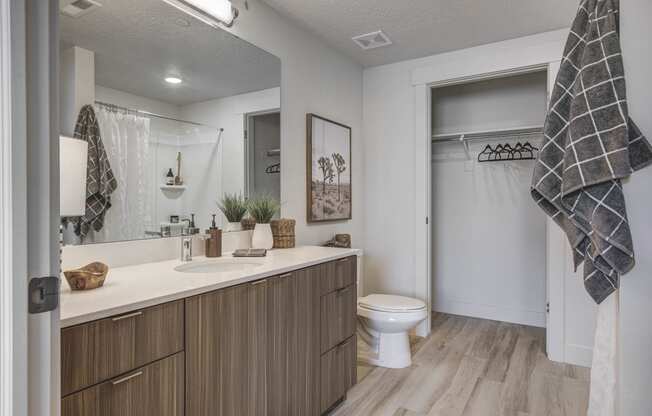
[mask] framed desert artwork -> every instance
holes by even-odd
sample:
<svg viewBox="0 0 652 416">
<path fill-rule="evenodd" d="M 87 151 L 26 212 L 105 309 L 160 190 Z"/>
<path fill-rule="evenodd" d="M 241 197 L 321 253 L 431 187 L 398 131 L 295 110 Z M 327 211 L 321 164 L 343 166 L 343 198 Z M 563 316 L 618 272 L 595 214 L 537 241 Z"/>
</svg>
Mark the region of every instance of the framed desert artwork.
<svg viewBox="0 0 652 416">
<path fill-rule="evenodd" d="M 307 214 L 308 222 L 314 222 L 344 220 L 352 219 L 351 152 L 351 128 L 342 124 L 320 117 L 314 114 L 307 114 Z"/>
</svg>

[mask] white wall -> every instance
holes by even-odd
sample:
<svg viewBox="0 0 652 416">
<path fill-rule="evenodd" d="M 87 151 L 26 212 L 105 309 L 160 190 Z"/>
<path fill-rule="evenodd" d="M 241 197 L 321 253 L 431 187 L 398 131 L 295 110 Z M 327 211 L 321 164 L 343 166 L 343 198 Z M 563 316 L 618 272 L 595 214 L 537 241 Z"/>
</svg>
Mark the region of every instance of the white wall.
<svg viewBox="0 0 652 416">
<path fill-rule="evenodd" d="M 552 33 L 508 41 L 387 65 L 364 69 L 364 106 L 363 110 L 365 150 L 365 205 L 372 208 L 365 214 L 365 227 L 366 291 L 371 292 L 386 292 L 413 296 L 415 292 L 415 223 L 414 218 L 416 193 L 415 186 L 415 90 L 413 86 L 413 76 L 421 76 L 428 73 L 429 68 L 436 68 L 439 74 L 450 74 L 450 77 L 463 76 L 473 68 L 481 66 L 490 72 L 521 55 L 535 56 L 542 45 L 553 43 L 559 46 L 561 56 L 563 47 L 558 33 Z"/>
<path fill-rule="evenodd" d="M 224 177 L 222 188 L 223 192 L 234 193 L 243 193 L 245 180 L 244 127 L 244 116 L 249 113 L 277 109 L 281 107 L 280 87 L 270 89 L 192 104 L 181 107 L 180 115 L 183 119 L 201 123 L 218 128 L 225 128 L 221 135 L 222 149 L 221 161 L 224 171 L 229 173 L 228 177 Z"/>
<path fill-rule="evenodd" d="M 365 190 L 366 206 L 371 207 L 365 215 L 365 292 L 393 293 L 414 296 L 417 291 L 424 292 L 424 286 L 417 287 L 416 275 L 423 272 L 423 265 L 417 266 L 415 257 L 417 220 L 415 216 L 417 199 L 415 170 L 416 158 L 415 128 L 424 117 L 417 118 L 416 105 L 426 106 L 416 100 L 418 92 L 423 91 L 413 85 L 440 80 L 469 77 L 479 73 L 486 73 L 554 61 L 561 58 L 568 31 L 555 31 L 394 64 L 364 69 L 364 84 Z M 592 333 L 585 329 L 593 326 L 591 322 L 567 320 L 562 331 L 575 337 L 572 342 L 591 347 L 593 343 Z M 587 306 L 572 296 L 565 296 L 563 303 L 567 317 L 586 317 L 583 311 L 576 310 Z M 572 289 L 581 284 L 581 280 L 571 280 Z M 578 295 L 587 298 L 586 292 L 578 290 Z M 564 279 L 573 277 L 564 273 Z"/>
<path fill-rule="evenodd" d="M 544 71 L 528 74 L 438 88 L 433 91 L 432 123 L 435 134 L 481 131 L 489 130 L 536 126 L 542 126 L 545 118 L 546 107 L 547 73 Z"/>
<path fill-rule="evenodd" d="M 83 105 L 92 104 L 94 99 L 95 73 L 94 52 L 75 46 L 60 51 L 60 71 L 59 75 L 60 89 L 60 98 L 59 96 L 60 107 L 59 116 L 60 132 L 65 135 L 72 137 L 79 112 Z"/>
<path fill-rule="evenodd" d="M 546 217 L 531 198 L 529 191 L 533 161 L 498 163 L 477 163 L 477 155 L 489 142 L 471 143 L 472 162 L 464 160 L 461 146 L 457 144 L 433 144 L 433 156 L 438 155 L 432 165 L 432 309 L 436 311 L 543 327 L 546 323 L 545 309 L 546 299 Z M 539 125 L 543 125 L 546 107 L 547 74 L 544 72 L 439 88 L 433 91 L 433 130 L 444 133 L 487 130 Z M 539 146 L 540 138 L 526 139 L 535 146 Z M 490 143 L 510 143 L 514 146 L 518 139 Z"/>
<path fill-rule="evenodd" d="M 99 85 L 95 85 L 95 99 L 99 101 L 124 107 L 131 109 L 147 111 L 157 114 L 175 118 L 179 116 L 180 110 L 179 106 L 165 102 L 144 97 L 127 92 Z"/>
<path fill-rule="evenodd" d="M 636 173 L 624 186 L 630 223 L 633 234 L 637 263 L 635 268 L 621 279 L 621 343 L 622 370 L 621 401 L 623 416 L 648 416 L 652 411 L 652 396 L 649 391 L 652 384 L 652 326 L 650 322 L 652 314 L 652 220 L 650 216 L 652 201 L 651 185 L 652 181 L 652 166 Z M 648 0 L 621 0 L 621 32 L 627 82 L 630 114 L 650 140 L 652 137 L 652 117 L 650 117 L 650 104 L 652 100 L 652 82 L 649 74 L 652 67 L 652 51 L 649 40 L 652 36 L 652 28 L 648 22 L 652 13 L 652 3 Z"/>
<path fill-rule="evenodd" d="M 258 0 L 248 0 L 249 10 L 245 9 L 243 0 L 233 2 L 240 10 L 240 15 L 231 31 L 243 39 L 280 57 L 282 64 L 281 101 L 281 184 L 282 216 L 297 219 L 296 233 L 298 244 L 312 244 L 321 243 L 331 238 L 334 233 L 351 233 L 353 246 L 363 247 L 364 217 L 369 214 L 364 208 L 365 203 L 363 178 L 364 172 L 362 125 L 362 69 L 359 64 L 328 46 L 313 35 L 277 13 L 268 6 Z M 315 225 L 309 225 L 306 220 L 306 114 L 311 112 L 352 127 L 353 220 Z"/>
</svg>

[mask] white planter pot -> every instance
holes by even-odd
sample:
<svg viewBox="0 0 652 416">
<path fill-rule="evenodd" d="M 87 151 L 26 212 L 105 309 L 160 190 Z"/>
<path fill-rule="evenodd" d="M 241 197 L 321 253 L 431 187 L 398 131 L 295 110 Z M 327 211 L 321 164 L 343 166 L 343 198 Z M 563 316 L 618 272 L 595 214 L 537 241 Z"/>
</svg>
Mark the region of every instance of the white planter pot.
<svg viewBox="0 0 652 416">
<path fill-rule="evenodd" d="M 242 226 L 240 222 L 229 222 L 226 224 L 225 231 L 227 232 L 231 232 L 242 231 Z"/>
<path fill-rule="evenodd" d="M 265 249 L 273 249 L 273 236 L 270 224 L 256 224 L 253 232 L 252 239 L 252 248 Z"/>
</svg>

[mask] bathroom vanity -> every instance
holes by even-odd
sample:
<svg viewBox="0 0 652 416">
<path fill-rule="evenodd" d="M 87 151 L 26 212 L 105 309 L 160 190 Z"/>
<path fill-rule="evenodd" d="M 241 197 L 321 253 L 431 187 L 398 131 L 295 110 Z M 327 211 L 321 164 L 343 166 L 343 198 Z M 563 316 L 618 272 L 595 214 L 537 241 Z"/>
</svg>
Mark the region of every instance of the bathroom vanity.
<svg viewBox="0 0 652 416">
<path fill-rule="evenodd" d="M 118 268 L 110 273 L 105 287 L 84 293 L 64 291 L 62 295 L 61 332 L 62 416 L 143 416 L 320 415 L 337 405 L 356 382 L 356 250 L 309 247 L 273 251 L 257 264 L 226 272 L 204 272 L 212 264 L 235 264 L 252 260 L 227 258 L 204 263 L 198 258 L 193 263 L 202 264 L 202 272 L 184 272 L 177 260 Z"/>
</svg>

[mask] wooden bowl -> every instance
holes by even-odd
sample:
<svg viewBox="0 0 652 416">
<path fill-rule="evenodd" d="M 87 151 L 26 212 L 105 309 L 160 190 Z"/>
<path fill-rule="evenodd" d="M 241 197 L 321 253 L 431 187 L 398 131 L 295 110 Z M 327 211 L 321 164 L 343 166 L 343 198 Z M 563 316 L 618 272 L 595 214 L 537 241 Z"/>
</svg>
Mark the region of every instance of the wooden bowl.
<svg viewBox="0 0 652 416">
<path fill-rule="evenodd" d="M 64 274 L 72 290 L 91 290 L 103 286 L 106 277 L 109 270 L 109 268 L 106 264 L 99 262 L 95 262 L 78 269 L 64 271 Z"/>
</svg>

